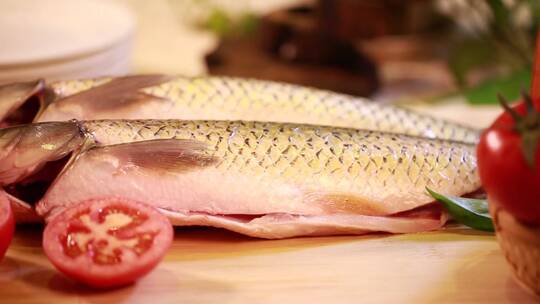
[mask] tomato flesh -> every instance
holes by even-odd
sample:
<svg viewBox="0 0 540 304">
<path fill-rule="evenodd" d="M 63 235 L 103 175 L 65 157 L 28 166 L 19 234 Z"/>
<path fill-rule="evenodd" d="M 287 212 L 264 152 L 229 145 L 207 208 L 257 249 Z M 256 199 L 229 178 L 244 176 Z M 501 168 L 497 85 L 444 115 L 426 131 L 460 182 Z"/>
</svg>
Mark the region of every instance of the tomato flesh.
<svg viewBox="0 0 540 304">
<path fill-rule="evenodd" d="M 13 213 L 11 208 L 11 204 L 4 192 L 0 190 L 0 261 L 2 260 L 12 240 L 15 226 L 15 222 Z"/>
<path fill-rule="evenodd" d="M 105 288 L 125 285 L 133 282 L 153 269 L 163 257 L 171 244 L 173 236 L 173 229 L 167 218 L 152 207 L 139 203 L 116 198 L 90 200 L 73 206 L 53 218 L 44 231 L 43 246 L 45 253 L 50 260 L 58 269 L 69 277 L 91 286 Z"/>
</svg>

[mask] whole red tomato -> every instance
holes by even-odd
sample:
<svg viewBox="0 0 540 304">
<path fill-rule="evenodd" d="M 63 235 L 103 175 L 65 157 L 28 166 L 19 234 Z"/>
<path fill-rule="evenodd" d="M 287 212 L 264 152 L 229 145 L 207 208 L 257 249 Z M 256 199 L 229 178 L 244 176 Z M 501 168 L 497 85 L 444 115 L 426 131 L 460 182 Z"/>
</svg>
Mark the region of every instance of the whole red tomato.
<svg viewBox="0 0 540 304">
<path fill-rule="evenodd" d="M 496 204 L 505 209 L 522 222 L 534 224 L 540 224 L 540 151 L 538 143 L 535 139 L 540 132 L 540 113 L 531 107 L 527 112 L 527 106 L 522 102 L 515 107 L 513 116 L 507 109 L 482 135 L 477 150 L 478 167 L 482 184 L 488 195 L 489 204 Z M 528 136 L 529 140 L 524 141 L 524 137 Z"/>
</svg>

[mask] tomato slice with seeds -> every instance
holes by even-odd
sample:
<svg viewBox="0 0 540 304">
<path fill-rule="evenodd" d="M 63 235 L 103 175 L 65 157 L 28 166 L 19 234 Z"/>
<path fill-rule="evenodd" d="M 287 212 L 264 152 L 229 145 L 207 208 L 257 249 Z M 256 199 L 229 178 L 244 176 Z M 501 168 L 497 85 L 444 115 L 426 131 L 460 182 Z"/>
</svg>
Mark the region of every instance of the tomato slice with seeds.
<svg viewBox="0 0 540 304">
<path fill-rule="evenodd" d="M 0 190 L 0 260 L 2 260 L 12 240 L 15 226 L 15 222 L 13 213 L 11 208 L 11 204 L 6 195 Z"/>
<path fill-rule="evenodd" d="M 69 277 L 93 287 L 106 288 L 129 284 L 151 271 L 160 261 L 166 253 L 171 244 L 173 237 L 173 231 L 172 226 L 167 218 L 152 207 L 139 203 L 118 198 L 89 200 L 71 207 L 54 217 L 44 230 L 43 245 L 45 253 L 54 266 Z"/>
</svg>

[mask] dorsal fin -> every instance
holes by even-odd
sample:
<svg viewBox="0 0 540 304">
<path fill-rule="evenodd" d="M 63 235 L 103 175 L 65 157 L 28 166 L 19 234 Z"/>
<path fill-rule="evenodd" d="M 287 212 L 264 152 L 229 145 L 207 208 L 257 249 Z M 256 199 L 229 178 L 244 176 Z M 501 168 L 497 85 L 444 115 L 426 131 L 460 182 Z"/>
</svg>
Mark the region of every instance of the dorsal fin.
<svg viewBox="0 0 540 304">
<path fill-rule="evenodd" d="M 153 74 L 151 75 L 138 75 L 121 77 L 117 78 L 91 89 L 83 91 L 56 101 L 59 106 L 71 103 L 83 104 L 85 108 L 93 110 L 112 110 L 117 108 L 139 103 L 148 100 L 158 100 L 163 98 L 146 94 L 140 90 L 144 88 L 155 86 L 171 80 L 172 76 Z"/>
<path fill-rule="evenodd" d="M 151 140 L 100 147 L 93 148 L 88 152 L 99 157 L 100 154 L 106 154 L 114 156 L 120 161 L 120 167 L 128 169 L 134 167 L 161 172 L 184 172 L 188 170 L 210 166 L 216 163 L 218 159 L 210 154 L 206 145 L 198 141 L 187 139 L 158 139 L 156 140 Z"/>
</svg>

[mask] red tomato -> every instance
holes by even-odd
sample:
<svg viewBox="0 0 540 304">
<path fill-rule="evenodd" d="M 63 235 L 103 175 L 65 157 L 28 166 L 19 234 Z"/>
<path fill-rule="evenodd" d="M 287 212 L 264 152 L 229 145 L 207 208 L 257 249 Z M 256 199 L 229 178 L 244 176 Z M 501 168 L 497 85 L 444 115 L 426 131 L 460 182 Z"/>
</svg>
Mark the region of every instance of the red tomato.
<svg viewBox="0 0 540 304">
<path fill-rule="evenodd" d="M 156 266 L 164 256 L 171 244 L 173 236 L 173 229 L 168 219 L 152 207 L 140 203 L 114 198 L 91 200 L 73 206 L 53 218 L 44 230 L 43 245 L 45 253 L 49 259 L 58 269 L 69 277 L 94 287 L 106 288 L 129 284 L 146 274 Z"/>
<path fill-rule="evenodd" d="M 515 120 L 506 112 L 497 119 L 493 125 L 482 134 L 477 150 L 478 167 L 482 184 L 488 195 L 488 201 L 499 205 L 523 222 L 535 224 L 540 223 L 540 150 L 536 144 L 535 167 L 529 166 L 524 157 L 524 148 L 522 142 L 522 135 L 514 130 Z M 525 107 L 521 104 L 516 107 L 519 113 L 525 113 Z"/>
<path fill-rule="evenodd" d="M 10 244 L 13 237 L 14 229 L 15 225 L 14 216 L 12 211 L 10 202 L 4 193 L 0 190 L 0 261 L 4 256 L 6 251 Z"/>
</svg>

